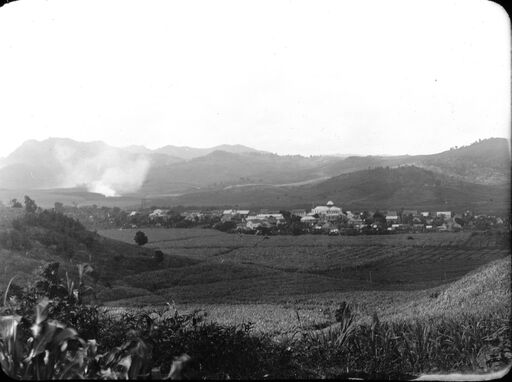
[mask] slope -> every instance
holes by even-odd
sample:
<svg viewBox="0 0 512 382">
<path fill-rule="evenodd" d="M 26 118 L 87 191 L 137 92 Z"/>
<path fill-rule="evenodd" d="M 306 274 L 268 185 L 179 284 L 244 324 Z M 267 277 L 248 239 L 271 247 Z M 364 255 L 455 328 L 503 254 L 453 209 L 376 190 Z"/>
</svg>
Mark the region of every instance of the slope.
<svg viewBox="0 0 512 382">
<path fill-rule="evenodd" d="M 294 187 L 257 186 L 190 193 L 171 199 L 174 204 L 201 206 L 239 205 L 249 207 L 274 207 L 287 208 L 295 206 L 309 206 L 313 203 L 324 203 L 328 200 L 332 200 L 346 208 L 368 209 L 377 208 L 399 208 L 403 207 L 433 209 L 444 208 L 459 210 L 471 208 L 481 211 L 507 211 L 509 203 L 509 185 L 487 185 L 473 184 L 451 178 L 447 176 L 413 166 L 404 166 L 397 168 L 377 168 L 359 171 L 334 177 L 322 182 Z"/>
</svg>

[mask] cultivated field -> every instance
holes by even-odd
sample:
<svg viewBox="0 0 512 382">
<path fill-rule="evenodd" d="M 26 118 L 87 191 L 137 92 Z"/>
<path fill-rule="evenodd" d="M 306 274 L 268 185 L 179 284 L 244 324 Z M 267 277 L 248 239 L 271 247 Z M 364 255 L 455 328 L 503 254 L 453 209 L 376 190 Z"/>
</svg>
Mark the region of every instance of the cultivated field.
<svg viewBox="0 0 512 382">
<path fill-rule="evenodd" d="M 159 269 L 119 277 L 112 289 L 99 293 L 111 306 L 128 306 L 139 307 L 174 302 L 182 310 L 204 309 L 212 320 L 223 323 L 255 322 L 257 330 L 275 333 L 291 332 L 298 327 L 321 328 L 334 322 L 334 311 L 341 301 L 350 302 L 359 311 L 361 319 L 368 318 L 376 310 L 383 319 L 404 318 L 411 315 L 454 314 L 477 308 L 466 302 L 459 306 L 445 303 L 434 309 L 433 305 L 453 283 L 492 261 L 504 262 L 510 255 L 510 249 L 494 235 L 459 233 L 408 234 L 376 236 L 326 236 L 322 235 L 272 236 L 266 239 L 260 236 L 229 234 L 207 229 L 143 229 L 149 239 L 148 247 L 162 250 L 166 255 Z M 101 235 L 132 244 L 136 230 L 100 230 Z M 503 305 L 505 297 L 498 293 L 488 304 Z M 193 263 L 176 264 L 175 257 L 191 259 Z M 509 273 L 500 276 L 506 280 L 511 279 Z"/>
</svg>

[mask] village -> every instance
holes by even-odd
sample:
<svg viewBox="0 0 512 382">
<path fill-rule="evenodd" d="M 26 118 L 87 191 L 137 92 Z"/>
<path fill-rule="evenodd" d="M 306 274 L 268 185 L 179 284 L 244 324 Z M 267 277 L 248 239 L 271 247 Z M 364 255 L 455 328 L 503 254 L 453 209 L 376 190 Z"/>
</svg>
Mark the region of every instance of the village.
<svg viewBox="0 0 512 382">
<path fill-rule="evenodd" d="M 143 208 L 136 210 L 123 210 L 117 207 L 112 208 L 92 206 L 72 207 L 56 204 L 56 208 L 67 215 L 76 218 L 90 228 L 105 228 L 109 227 L 126 228 L 161 227 L 168 228 L 187 228 L 196 227 L 211 228 L 233 233 L 273 235 L 274 234 L 318 234 L 337 235 L 382 234 L 413 232 L 451 232 L 495 229 L 508 226 L 508 217 L 479 214 L 474 214 L 471 210 L 459 211 L 426 211 L 415 209 L 346 211 L 335 205 L 333 201 L 328 201 L 323 205 L 318 205 L 310 209 L 273 210 L 269 209 L 187 209 L 183 207 L 167 208 Z"/>
</svg>

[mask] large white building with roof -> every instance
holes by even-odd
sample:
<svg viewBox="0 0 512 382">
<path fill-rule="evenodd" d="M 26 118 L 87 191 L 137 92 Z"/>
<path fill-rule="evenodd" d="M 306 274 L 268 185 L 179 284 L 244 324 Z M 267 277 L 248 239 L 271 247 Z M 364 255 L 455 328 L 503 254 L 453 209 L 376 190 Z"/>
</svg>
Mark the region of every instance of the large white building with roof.
<svg viewBox="0 0 512 382">
<path fill-rule="evenodd" d="M 332 201 L 328 201 L 325 206 L 317 206 L 311 210 L 311 215 L 316 215 L 316 214 L 321 218 L 328 220 L 335 220 L 340 217 L 342 213 L 342 209 L 340 207 L 336 207 Z"/>
</svg>

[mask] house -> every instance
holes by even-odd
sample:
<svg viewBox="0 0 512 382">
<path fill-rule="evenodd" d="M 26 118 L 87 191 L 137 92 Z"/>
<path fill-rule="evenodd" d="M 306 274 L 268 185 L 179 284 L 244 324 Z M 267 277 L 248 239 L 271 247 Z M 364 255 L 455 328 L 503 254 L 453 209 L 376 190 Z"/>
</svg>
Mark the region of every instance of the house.
<svg viewBox="0 0 512 382">
<path fill-rule="evenodd" d="M 261 213 L 257 215 L 256 214 L 256 218 L 261 219 L 270 219 L 270 218 L 274 219 L 279 222 L 283 221 L 285 220 L 283 215 L 280 213 Z"/>
<path fill-rule="evenodd" d="M 391 211 L 387 211 L 385 218 L 387 223 L 397 223 L 399 219 L 397 212 L 395 211 L 389 210 Z"/>
<path fill-rule="evenodd" d="M 302 217 L 306 216 L 306 210 L 302 209 L 294 209 L 290 211 L 292 216 L 295 216 Z"/>
<path fill-rule="evenodd" d="M 167 217 L 168 215 L 169 210 L 163 209 L 155 209 L 155 210 L 147 216 L 151 219 Z"/>
<path fill-rule="evenodd" d="M 418 211 L 416 210 L 408 209 L 404 209 L 402 212 L 402 216 L 407 216 L 412 215 L 410 216 L 417 217 L 418 215 Z"/>
<path fill-rule="evenodd" d="M 221 222 L 224 222 L 233 220 L 240 221 L 244 219 L 248 216 L 250 211 L 248 210 L 239 210 L 232 209 L 228 210 L 224 210 L 221 218 Z"/>
<path fill-rule="evenodd" d="M 422 231 L 424 229 L 424 225 L 420 223 L 417 223 L 413 224 L 413 227 L 415 231 Z"/>
<path fill-rule="evenodd" d="M 421 216 L 425 217 L 429 217 L 430 216 L 430 212 L 428 211 L 424 211 L 420 212 Z"/>
<path fill-rule="evenodd" d="M 323 220 L 332 221 L 337 219 L 341 216 L 342 212 L 342 209 L 338 207 L 334 206 L 334 204 L 332 201 L 328 201 L 326 205 L 324 206 L 318 206 L 312 209 L 311 212 L 312 215 L 319 215 L 319 217 Z"/>
<path fill-rule="evenodd" d="M 437 211 L 436 213 L 436 217 L 445 217 L 443 218 L 447 219 L 451 218 L 452 214 L 451 211 Z"/>
<path fill-rule="evenodd" d="M 192 221 L 200 221 L 204 219 L 204 214 L 199 211 L 186 211 L 181 214 L 179 214 L 185 218 L 185 220 Z"/>
<path fill-rule="evenodd" d="M 309 215 L 305 215 L 307 216 L 302 217 L 300 221 L 302 223 L 308 224 L 312 225 L 316 223 L 318 219 L 313 216 Z"/>
<path fill-rule="evenodd" d="M 346 215 L 348 220 L 355 218 L 357 216 L 359 216 L 359 214 L 355 214 L 350 211 L 346 211 L 345 213 Z"/>
<path fill-rule="evenodd" d="M 251 220 L 246 222 L 246 226 L 248 229 L 255 230 L 255 229 L 264 227 L 265 228 L 271 228 L 271 224 L 267 221 L 263 219 L 253 219 Z"/>
<path fill-rule="evenodd" d="M 362 219 L 356 216 L 349 218 L 348 223 L 351 226 L 355 228 L 360 228 L 362 227 L 364 223 Z"/>
</svg>

